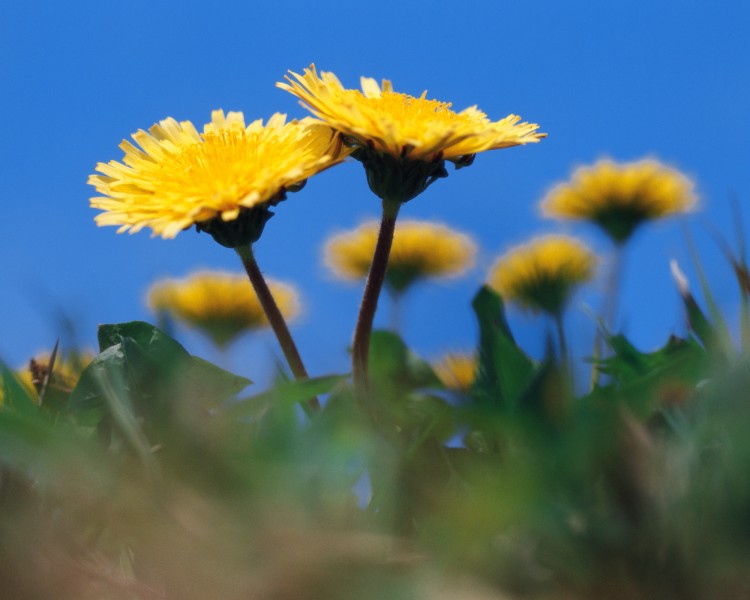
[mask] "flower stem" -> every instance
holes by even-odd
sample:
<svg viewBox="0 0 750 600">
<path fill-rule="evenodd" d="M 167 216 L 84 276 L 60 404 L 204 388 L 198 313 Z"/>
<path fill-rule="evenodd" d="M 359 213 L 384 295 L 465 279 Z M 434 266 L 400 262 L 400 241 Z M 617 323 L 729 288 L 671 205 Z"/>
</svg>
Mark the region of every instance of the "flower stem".
<svg viewBox="0 0 750 600">
<path fill-rule="evenodd" d="M 615 328 L 618 302 L 622 280 L 624 265 L 624 244 L 617 244 L 614 251 L 613 261 L 610 268 L 608 279 L 605 291 L 605 303 L 603 309 L 603 324 L 609 333 L 613 333 Z M 603 359 L 603 335 L 602 328 L 598 327 L 594 344 L 594 362 L 592 365 L 591 385 L 592 389 L 598 384 L 600 375 L 596 361 Z"/>
<path fill-rule="evenodd" d="M 235 249 L 241 260 L 266 316 L 275 334 L 295 379 L 307 379 L 308 375 L 296 346 L 282 314 L 278 307 L 257 263 L 250 245 L 236 247 Z M 321 407 L 317 398 L 312 398 L 307 401 L 308 412 L 318 411 Z"/>
<path fill-rule="evenodd" d="M 394 235 L 396 221 L 401 203 L 384 200 L 381 224 L 371 267 L 368 275 L 355 329 L 352 349 L 353 371 L 353 381 L 359 397 L 366 393 L 368 386 L 368 358 L 370 338 L 378 301 L 383 285 Z"/>
<path fill-rule="evenodd" d="M 556 327 L 560 354 L 560 362 L 564 372 L 567 372 L 570 368 L 568 356 L 568 349 L 563 320 L 563 311 L 561 310 L 556 313 L 554 318 Z"/>
</svg>

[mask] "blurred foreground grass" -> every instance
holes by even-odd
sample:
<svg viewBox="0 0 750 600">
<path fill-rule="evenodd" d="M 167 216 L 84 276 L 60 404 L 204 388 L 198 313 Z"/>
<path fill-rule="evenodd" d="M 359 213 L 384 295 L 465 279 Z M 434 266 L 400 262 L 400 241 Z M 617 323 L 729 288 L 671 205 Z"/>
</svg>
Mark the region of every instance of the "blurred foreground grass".
<svg viewBox="0 0 750 600">
<path fill-rule="evenodd" d="M 3 367 L 3 403 L 0 412 L 0 587 L 3 599 L 64 599 L 405 598 L 750 598 L 750 402 L 750 367 L 715 316 L 706 317 L 690 294 L 683 292 L 691 329 L 688 339 L 671 338 L 657 351 L 643 354 L 621 335 L 610 335 L 599 382 L 588 394 L 576 394 L 551 345 L 546 359 L 536 362 L 517 346 L 506 322 L 501 298 L 485 287 L 473 299 L 480 331 L 478 373 L 469 391 L 446 390 L 429 364 L 412 353 L 394 332 L 374 332 L 369 371 L 377 408 L 370 419 L 356 405 L 348 376 L 332 375 L 294 383 L 282 375 L 268 391 L 248 396 L 248 381 L 194 357 L 169 336 L 142 321 L 100 327 L 100 351 L 73 388 L 56 385 L 55 370 L 36 379 L 34 391 Z M 323 411 L 306 418 L 299 408 L 312 396 L 327 397 Z"/>
</svg>

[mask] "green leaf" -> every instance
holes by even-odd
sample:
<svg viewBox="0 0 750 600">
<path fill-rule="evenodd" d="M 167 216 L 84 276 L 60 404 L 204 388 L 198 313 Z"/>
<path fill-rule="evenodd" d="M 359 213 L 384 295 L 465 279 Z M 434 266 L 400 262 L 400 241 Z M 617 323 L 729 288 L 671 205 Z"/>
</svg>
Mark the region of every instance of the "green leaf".
<svg viewBox="0 0 750 600">
<path fill-rule="evenodd" d="M 103 350 L 98 356 L 94 358 L 81 375 L 77 384 L 71 394 L 69 401 L 70 408 L 76 412 L 104 409 L 106 405 L 106 400 L 102 393 L 100 382 L 111 372 L 118 372 L 124 375 L 127 371 L 122 344 L 118 343 Z"/>
<path fill-rule="evenodd" d="M 253 382 L 249 379 L 229 372 L 199 357 L 191 356 L 188 371 L 185 377 L 185 387 L 192 391 L 193 396 L 205 399 L 204 405 L 215 406 L 226 400 L 235 396 Z"/>
<path fill-rule="evenodd" d="M 514 411 L 517 407 L 521 395 L 530 383 L 536 370 L 535 362 L 516 344 L 506 320 L 502 298 L 486 286 L 483 286 L 474 298 L 472 305 L 478 319 L 480 333 L 478 373 L 472 389 L 472 394 L 479 402 L 488 406 L 499 407 L 508 412 Z"/>
<path fill-rule="evenodd" d="M 155 327 L 144 322 L 135 321 L 116 325 L 104 325 L 99 328 L 99 341 L 102 352 L 83 373 L 76 388 L 71 395 L 70 407 L 74 410 L 106 409 L 108 400 L 102 395 L 101 379 L 116 376 L 129 393 L 136 410 L 139 414 L 158 421 L 171 418 L 173 408 L 180 403 L 195 403 L 204 407 L 213 407 L 234 396 L 252 382 L 246 378 L 235 375 L 202 359 L 192 356 L 176 341 Z"/>
<path fill-rule="evenodd" d="M 39 412 L 37 402 L 31 393 L 18 379 L 15 373 L 0 360 L 0 378 L 2 381 L 3 391 L 2 402 L 0 402 L 0 407 L 4 410 L 8 410 L 29 415 L 37 415 Z"/>
<path fill-rule="evenodd" d="M 568 392 L 569 386 L 559 364 L 549 355 L 536 369 L 527 386 L 519 398 L 518 405 L 520 411 L 531 416 L 536 423 L 544 423 L 548 425 L 558 424 L 564 416 L 570 394 Z"/>
<path fill-rule="evenodd" d="M 334 388 L 348 379 L 349 375 L 330 375 L 298 380 L 289 380 L 278 383 L 265 392 L 237 401 L 227 408 L 226 413 L 233 417 L 240 417 L 255 414 L 262 411 L 264 407 L 281 403 L 285 405 L 301 404 L 312 398 L 331 392 Z"/>
<path fill-rule="evenodd" d="M 377 330 L 372 332 L 370 344 L 369 375 L 373 385 L 392 389 L 397 392 L 410 391 L 427 387 L 440 386 L 440 382 L 429 363 L 425 361 L 411 351 L 404 342 L 396 333 L 386 330 Z"/>
<path fill-rule="evenodd" d="M 706 354 L 703 348 L 694 339 L 682 339 L 672 335 L 662 348 L 650 353 L 640 352 L 623 334 L 609 337 L 608 342 L 615 355 L 601 361 L 602 372 L 613 377 L 615 381 L 621 385 L 625 385 L 646 378 L 652 379 L 667 373 L 684 375 L 689 378 L 698 377 L 701 370 L 700 366 L 705 362 Z"/>
<path fill-rule="evenodd" d="M 101 351 L 120 343 L 123 338 L 131 338 L 149 359 L 159 361 L 172 361 L 189 358 L 189 354 L 181 344 L 154 326 L 142 321 L 134 321 L 125 323 L 101 325 L 98 330 L 98 339 Z"/>
<path fill-rule="evenodd" d="M 626 400 L 631 409 L 645 418 L 664 404 L 669 402 L 671 394 L 691 394 L 700 379 L 705 378 L 710 368 L 711 357 L 694 338 L 682 339 L 672 336 L 662 348 L 650 353 L 641 352 L 623 335 L 609 337 L 608 342 L 614 352 L 613 356 L 600 361 L 600 371 L 612 378 L 608 385 L 594 389 L 591 396 L 606 399 L 621 397 Z"/>
</svg>

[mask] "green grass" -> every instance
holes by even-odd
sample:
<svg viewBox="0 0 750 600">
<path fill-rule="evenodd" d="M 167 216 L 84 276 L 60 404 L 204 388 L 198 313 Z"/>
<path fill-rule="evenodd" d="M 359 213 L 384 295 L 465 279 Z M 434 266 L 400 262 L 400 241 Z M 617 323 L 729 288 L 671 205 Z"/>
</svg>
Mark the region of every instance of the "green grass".
<svg viewBox="0 0 750 600">
<path fill-rule="evenodd" d="M 360 410 L 346 373 L 294 383 L 281 374 L 267 391 L 254 391 L 250 382 L 190 355 L 177 341 L 142 321 L 100 327 L 100 352 L 72 390 L 56 389 L 54 371 L 39 402 L 8 368 L 3 369 L 4 401 L 0 410 L 0 577 L 4 599 L 115 599 L 354 598 L 664 598 L 750 598 L 750 406 L 750 364 L 728 338 L 725 325 L 705 316 L 692 296 L 684 299 L 692 328 L 687 339 L 670 338 L 656 352 L 642 353 L 622 335 L 610 335 L 597 387 L 577 395 L 552 351 L 538 362 L 517 345 L 505 319 L 502 299 L 485 287 L 473 300 L 479 328 L 479 372 L 472 388 L 460 396 L 443 388 L 428 363 L 416 356 L 395 333 L 374 332 L 371 348 L 372 414 Z M 324 411 L 306 418 L 299 407 L 314 395 L 326 397 Z M 371 494 L 361 494 L 363 477 L 371 483 Z"/>
</svg>

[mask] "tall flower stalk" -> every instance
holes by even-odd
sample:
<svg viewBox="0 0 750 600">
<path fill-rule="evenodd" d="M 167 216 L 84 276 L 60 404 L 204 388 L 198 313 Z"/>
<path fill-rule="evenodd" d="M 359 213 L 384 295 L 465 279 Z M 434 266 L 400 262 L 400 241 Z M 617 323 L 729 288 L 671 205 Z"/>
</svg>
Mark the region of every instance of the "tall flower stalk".
<svg viewBox="0 0 750 600">
<path fill-rule="evenodd" d="M 368 385 L 368 360 L 370 337 L 380 295 L 384 284 L 389 257 L 394 237 L 396 222 L 400 207 L 400 203 L 390 202 L 383 200 L 383 209 L 380 227 L 371 267 L 368 274 L 355 328 L 352 347 L 352 356 L 353 378 L 356 386 L 367 389 Z"/>
<path fill-rule="evenodd" d="M 428 99 L 426 92 L 417 97 L 395 91 L 389 79 L 380 84 L 372 78 L 361 77 L 361 90 L 346 89 L 332 72 L 317 72 L 312 64 L 302 75 L 292 72 L 278 86 L 295 95 L 315 115 L 341 133 L 345 142 L 352 148 L 352 157 L 361 162 L 365 169 L 369 187 L 383 202 L 381 227 L 361 304 L 353 341 L 353 370 L 354 382 L 360 398 L 367 402 L 369 341 L 378 300 L 384 281 L 397 218 L 401 204 L 413 199 L 439 179 L 447 176 L 445 161 L 453 162 L 457 169 L 471 165 L 477 152 L 537 142 L 546 134 L 537 133 L 538 125 L 521 121 L 520 117 L 512 114 L 496 122 L 490 121 L 484 113 L 474 106 L 455 113 L 449 103 Z"/>
<path fill-rule="evenodd" d="M 391 300 L 392 317 L 391 326 L 394 331 L 399 331 L 399 311 L 401 300 L 415 284 L 425 280 L 443 279 L 461 276 L 474 265 L 477 249 L 476 244 L 470 236 L 433 221 L 411 220 L 400 220 L 395 234 L 385 277 L 384 286 Z M 326 266 L 340 279 L 357 281 L 366 280 L 371 267 L 380 225 L 376 220 L 368 220 L 355 229 L 334 234 L 326 240 L 324 256 Z"/>
<path fill-rule="evenodd" d="M 281 311 L 256 261 L 251 245 L 237 246 L 235 250 L 240 258 L 270 325 L 274 332 L 293 375 L 297 379 L 303 379 L 308 377 L 307 371 Z M 317 398 L 310 398 L 307 403 L 310 410 L 317 410 L 321 407 Z"/>
</svg>

